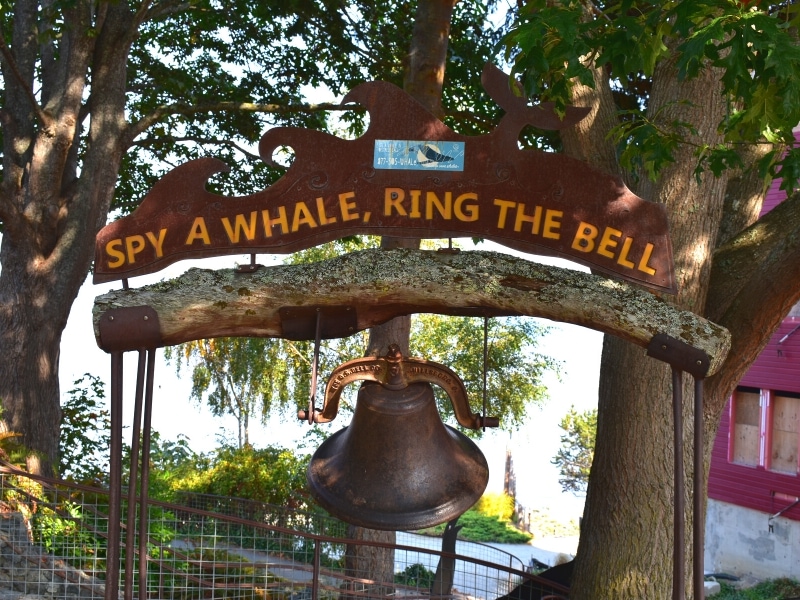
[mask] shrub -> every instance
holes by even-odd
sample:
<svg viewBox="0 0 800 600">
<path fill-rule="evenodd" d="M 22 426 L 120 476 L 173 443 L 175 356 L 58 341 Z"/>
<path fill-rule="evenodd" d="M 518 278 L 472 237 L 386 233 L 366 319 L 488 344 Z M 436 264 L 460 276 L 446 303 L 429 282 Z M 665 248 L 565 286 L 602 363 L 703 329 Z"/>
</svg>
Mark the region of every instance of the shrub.
<svg viewBox="0 0 800 600">
<path fill-rule="evenodd" d="M 292 508 L 307 508 L 306 477 L 305 473 L 309 457 L 304 455 L 298 457 L 293 450 L 272 446 L 257 450 L 250 445 L 240 449 L 230 446 L 219 448 L 211 458 L 209 468 L 183 480 L 183 488 L 194 492 L 252 500 Z"/>
<path fill-rule="evenodd" d="M 435 576 L 435 572 L 428 569 L 422 564 L 416 563 L 407 567 L 403 571 L 396 573 L 394 578 L 395 583 L 421 589 L 431 589 Z"/>
<path fill-rule="evenodd" d="M 478 501 L 473 508 L 483 515 L 492 517 L 496 517 L 502 521 L 511 521 L 514 515 L 514 499 L 506 493 L 485 493 Z"/>
</svg>

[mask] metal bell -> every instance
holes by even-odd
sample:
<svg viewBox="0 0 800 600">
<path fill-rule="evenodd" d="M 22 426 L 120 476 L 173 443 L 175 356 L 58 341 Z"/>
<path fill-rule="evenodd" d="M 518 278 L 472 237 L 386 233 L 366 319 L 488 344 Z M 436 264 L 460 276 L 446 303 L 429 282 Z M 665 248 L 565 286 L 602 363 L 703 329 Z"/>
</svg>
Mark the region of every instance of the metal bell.
<svg viewBox="0 0 800 600">
<path fill-rule="evenodd" d="M 360 389 L 352 423 L 325 441 L 313 455 L 307 474 L 310 490 L 321 506 L 344 521 L 367 528 L 389 530 L 411 530 L 425 528 L 451 520 L 468 509 L 480 498 L 488 482 L 489 472 L 486 460 L 479 448 L 466 436 L 441 422 L 430 381 L 434 381 L 448 391 L 459 422 L 470 427 L 497 426 L 497 419 L 488 419 L 470 413 L 463 384 L 449 368 L 427 361 L 403 359 L 396 348 L 391 348 L 388 357 L 359 359 L 340 366 L 333 372 L 326 389 L 325 410 L 312 416 L 314 421 L 323 422 L 331 420 L 338 409 L 338 398 L 344 384 L 361 378 L 370 381 Z"/>
</svg>

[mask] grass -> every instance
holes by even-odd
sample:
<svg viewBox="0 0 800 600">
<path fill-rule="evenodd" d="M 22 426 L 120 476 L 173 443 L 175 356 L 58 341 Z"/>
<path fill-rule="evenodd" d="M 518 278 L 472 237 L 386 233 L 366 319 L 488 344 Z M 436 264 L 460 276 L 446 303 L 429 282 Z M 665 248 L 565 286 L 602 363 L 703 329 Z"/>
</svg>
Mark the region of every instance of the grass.
<svg viewBox="0 0 800 600">
<path fill-rule="evenodd" d="M 791 600 L 800 598 L 800 583 L 796 580 L 788 578 L 777 578 L 779 579 L 768 580 L 751 587 L 744 589 L 738 589 L 734 586 L 726 582 L 720 582 L 721 588 L 720 593 L 710 597 L 716 600 Z"/>
<path fill-rule="evenodd" d="M 462 528 L 458 534 L 458 539 L 476 542 L 509 543 L 527 543 L 532 536 L 513 527 L 511 523 L 502 520 L 498 517 L 485 515 L 474 509 L 470 509 L 460 516 L 458 523 Z M 447 524 L 442 524 L 417 532 L 425 535 L 441 536 Z"/>
</svg>

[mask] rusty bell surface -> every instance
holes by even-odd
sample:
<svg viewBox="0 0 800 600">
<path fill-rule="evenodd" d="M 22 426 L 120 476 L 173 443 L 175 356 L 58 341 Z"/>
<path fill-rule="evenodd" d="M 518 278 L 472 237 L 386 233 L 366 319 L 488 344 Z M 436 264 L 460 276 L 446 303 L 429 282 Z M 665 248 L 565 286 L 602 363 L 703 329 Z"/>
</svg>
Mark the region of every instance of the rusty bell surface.
<svg viewBox="0 0 800 600">
<path fill-rule="evenodd" d="M 320 446 L 312 458 L 307 474 L 310 490 L 320 504 L 332 514 L 347 522 L 373 529 L 404 530 L 425 528 L 451 520 L 468 509 L 480 498 L 488 483 L 489 471 L 487 461 L 477 446 L 463 434 L 441 422 L 430 381 L 442 382 L 453 402 L 460 420 L 470 422 L 469 426 L 496 425 L 496 419 L 487 419 L 469 413 L 465 392 L 462 383 L 448 368 L 430 362 L 405 359 L 391 354 L 384 359 L 359 359 L 336 368 L 329 381 L 325 404 L 334 396 L 337 401 L 341 387 L 335 383 L 353 375 L 369 381 L 360 389 L 352 422 L 349 426 L 333 435 Z M 316 420 L 325 422 L 323 410 Z"/>
</svg>

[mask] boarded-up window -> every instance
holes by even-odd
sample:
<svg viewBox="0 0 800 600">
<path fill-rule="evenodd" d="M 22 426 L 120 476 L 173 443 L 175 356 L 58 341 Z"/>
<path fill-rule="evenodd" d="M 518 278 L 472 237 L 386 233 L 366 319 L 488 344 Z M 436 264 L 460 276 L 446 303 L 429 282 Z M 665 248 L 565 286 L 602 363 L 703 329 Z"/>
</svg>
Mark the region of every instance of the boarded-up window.
<svg viewBox="0 0 800 600">
<path fill-rule="evenodd" d="M 798 472 L 798 447 L 800 443 L 800 398 L 783 395 L 777 393 L 773 396 L 772 413 L 772 437 L 770 461 L 770 470 L 794 474 Z"/>
<path fill-rule="evenodd" d="M 758 466 L 760 462 L 760 394 L 756 391 L 749 391 L 737 390 L 734 394 L 734 416 L 735 420 L 732 440 L 733 446 L 732 458 L 733 462 L 746 465 Z"/>
</svg>

